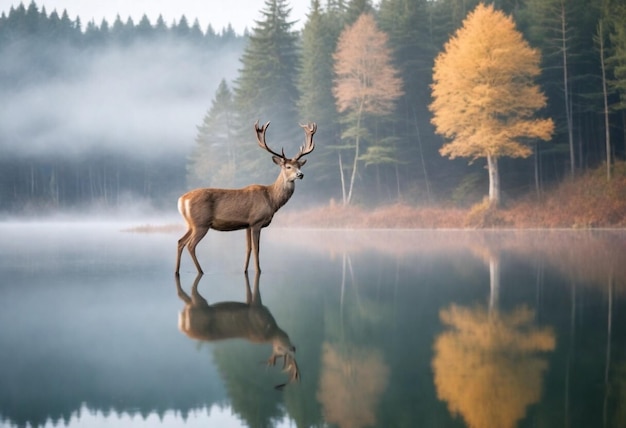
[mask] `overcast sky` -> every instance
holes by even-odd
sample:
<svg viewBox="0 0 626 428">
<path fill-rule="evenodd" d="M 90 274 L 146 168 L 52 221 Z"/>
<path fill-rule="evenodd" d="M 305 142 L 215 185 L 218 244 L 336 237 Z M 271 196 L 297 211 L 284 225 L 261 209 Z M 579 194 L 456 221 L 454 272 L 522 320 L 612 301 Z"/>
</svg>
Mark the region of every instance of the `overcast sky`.
<svg viewBox="0 0 626 428">
<path fill-rule="evenodd" d="M 242 33 L 246 27 L 250 29 L 254 26 L 254 21 L 261 18 L 260 11 L 266 3 L 262 0 L 35 0 L 40 9 L 44 5 L 48 14 L 56 9 L 59 14 L 66 10 L 72 20 L 79 16 L 83 25 L 92 20 L 99 24 L 104 17 L 111 25 L 119 14 L 124 22 L 130 15 L 136 24 L 145 13 L 153 24 L 161 14 L 169 26 L 174 20 L 178 21 L 184 14 L 191 25 L 197 17 L 203 31 L 211 24 L 216 31 L 220 31 L 230 23 L 237 33 Z M 291 15 L 291 20 L 299 20 L 294 29 L 301 29 L 308 13 L 310 0 L 293 0 L 289 2 L 292 8 Z M 25 6 L 29 5 L 31 0 L 0 0 L 0 12 L 8 13 L 12 5 L 16 7 L 22 2 Z"/>
</svg>

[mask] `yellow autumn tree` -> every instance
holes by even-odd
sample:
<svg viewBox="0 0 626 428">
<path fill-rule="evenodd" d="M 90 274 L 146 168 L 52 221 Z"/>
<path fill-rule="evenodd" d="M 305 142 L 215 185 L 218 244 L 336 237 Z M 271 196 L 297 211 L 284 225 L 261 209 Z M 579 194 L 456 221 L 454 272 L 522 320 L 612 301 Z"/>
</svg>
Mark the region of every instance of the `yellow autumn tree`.
<svg viewBox="0 0 626 428">
<path fill-rule="evenodd" d="M 360 154 L 362 137 L 366 134 L 363 123 L 366 116 L 384 116 L 393 112 L 395 100 L 403 94 L 402 81 L 392 63 L 392 57 L 387 35 L 378 28 L 373 16 L 364 12 L 353 25 L 346 27 L 339 37 L 336 50 L 333 56 L 335 77 L 333 93 L 338 111 L 344 114 L 343 121 L 347 127 L 341 137 L 353 141 L 354 156 L 349 182 L 346 186 L 340 156 L 340 168 L 342 183 L 343 202 L 345 206 L 350 203 Z"/>
<path fill-rule="evenodd" d="M 489 5 L 480 3 L 465 19 L 461 28 L 451 37 L 435 60 L 432 89 L 433 101 L 429 107 L 433 114 L 432 122 L 437 132 L 449 140 L 440 150 L 441 155 L 449 157 L 486 158 L 489 174 L 489 202 L 497 206 L 500 201 L 498 159 L 502 157 L 529 157 L 533 152 L 528 142 L 538 139 L 547 141 L 551 139 L 554 127 L 552 119 L 535 118 L 536 113 L 546 105 L 546 98 L 534 80 L 540 73 L 540 54 L 536 49 L 532 49 L 516 29 L 513 19 Z"/>
</svg>

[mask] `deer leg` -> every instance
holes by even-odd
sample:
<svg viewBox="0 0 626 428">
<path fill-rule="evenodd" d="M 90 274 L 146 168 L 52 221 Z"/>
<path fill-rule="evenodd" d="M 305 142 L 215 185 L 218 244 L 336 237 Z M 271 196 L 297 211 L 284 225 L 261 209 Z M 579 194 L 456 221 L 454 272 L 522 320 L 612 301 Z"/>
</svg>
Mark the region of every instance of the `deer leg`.
<svg viewBox="0 0 626 428">
<path fill-rule="evenodd" d="M 246 273 L 247 275 L 249 263 L 252 246 L 252 229 L 247 227 L 246 232 L 246 253 L 244 269 L 244 273 Z"/>
<path fill-rule="evenodd" d="M 260 240 L 260 236 L 261 228 L 259 227 L 254 227 L 251 232 L 252 236 L 252 246 L 254 251 L 255 263 L 256 272 L 259 273 L 261 272 L 259 260 L 259 253 L 260 245 L 259 247 Z"/>
<path fill-rule="evenodd" d="M 208 303 L 205 298 L 201 296 L 198 290 L 198 286 L 201 278 L 202 278 L 203 274 L 199 272 L 195 279 L 192 288 L 192 295 L 191 300 L 193 305 L 196 306 L 209 307 Z"/>
<path fill-rule="evenodd" d="M 184 304 L 191 304 L 192 301 L 188 294 L 183 290 L 181 286 L 180 277 L 178 273 L 176 273 L 175 278 L 175 282 L 177 290 L 178 297 L 186 303 Z"/>
<path fill-rule="evenodd" d="M 197 269 L 198 273 L 203 273 L 197 258 L 195 252 L 196 247 L 199 242 L 207 233 L 209 229 L 208 227 L 198 228 L 194 229 L 192 233 L 187 246 L 188 250 Z"/>
<path fill-rule="evenodd" d="M 176 268 L 175 273 L 178 274 L 179 272 L 182 252 L 184 248 L 187 244 L 192 231 L 191 229 L 188 229 L 186 233 L 180 238 L 178 242 L 177 253 Z"/>
</svg>

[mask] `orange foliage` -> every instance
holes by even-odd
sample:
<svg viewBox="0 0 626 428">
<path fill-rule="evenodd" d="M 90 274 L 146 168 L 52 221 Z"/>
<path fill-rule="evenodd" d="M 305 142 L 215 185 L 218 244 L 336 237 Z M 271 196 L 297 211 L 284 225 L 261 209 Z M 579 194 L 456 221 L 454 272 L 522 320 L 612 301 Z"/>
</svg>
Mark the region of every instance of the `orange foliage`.
<svg viewBox="0 0 626 428">
<path fill-rule="evenodd" d="M 392 59 L 391 52 L 387 45 L 388 41 L 387 35 L 378 29 L 374 17 L 370 14 L 365 13 L 360 16 L 354 24 L 343 31 L 338 41 L 337 50 L 333 57 L 335 61 L 334 69 L 337 76 L 333 90 L 339 113 L 350 109 L 359 110 L 373 114 L 387 114 L 393 110 L 394 101 L 403 94 L 402 81 L 397 75 L 397 71 L 392 65 Z"/>
<path fill-rule="evenodd" d="M 451 328 L 439 335 L 434 344 L 435 353 L 432 363 L 438 398 L 447 402 L 449 411 L 453 414 L 460 414 L 470 428 L 513 428 L 525 417 L 527 407 L 540 400 L 543 374 L 547 368 L 547 359 L 538 353 L 555 350 L 555 338 L 552 329 L 533 326 L 534 312 L 525 307 L 516 308 L 512 313 L 491 312 L 483 308 L 472 309 L 454 305 L 440 311 L 440 319 Z"/>
</svg>

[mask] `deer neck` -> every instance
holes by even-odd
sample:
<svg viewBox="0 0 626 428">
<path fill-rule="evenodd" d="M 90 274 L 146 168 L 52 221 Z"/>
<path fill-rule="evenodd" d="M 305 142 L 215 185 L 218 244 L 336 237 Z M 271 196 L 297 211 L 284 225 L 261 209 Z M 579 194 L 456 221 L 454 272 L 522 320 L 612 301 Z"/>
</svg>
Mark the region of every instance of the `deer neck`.
<svg viewBox="0 0 626 428">
<path fill-rule="evenodd" d="M 295 184 L 293 181 L 289 181 L 285 179 L 282 173 L 281 173 L 273 184 L 269 186 L 269 191 L 270 197 L 275 208 L 277 210 L 285 204 L 289 200 L 293 193 L 295 189 Z"/>
</svg>

